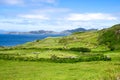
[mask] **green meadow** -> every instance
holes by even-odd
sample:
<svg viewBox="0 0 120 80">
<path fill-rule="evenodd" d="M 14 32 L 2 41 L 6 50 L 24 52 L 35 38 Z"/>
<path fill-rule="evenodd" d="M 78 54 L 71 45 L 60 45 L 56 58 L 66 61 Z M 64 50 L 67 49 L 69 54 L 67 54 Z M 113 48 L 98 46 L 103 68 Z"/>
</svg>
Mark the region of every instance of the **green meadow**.
<svg viewBox="0 0 120 80">
<path fill-rule="evenodd" d="M 40 62 L 33 62 L 17 61 L 10 61 L 0 60 L 0 62 L 2 66 L 0 66 L 0 80 L 118 80 L 116 79 L 120 77 L 120 65 L 119 61 L 111 62 L 112 61 L 108 62 L 101 61 L 87 62 L 70 63 L 56 63 Z"/>
<path fill-rule="evenodd" d="M 50 37 L 42 40 L 38 40 L 31 42 L 29 42 L 25 44 L 12 47 L 1 47 L 0 50 L 0 80 L 120 80 L 120 45 L 119 32 L 116 34 L 115 32 L 120 29 L 120 25 L 116 25 L 111 28 L 102 30 L 100 31 L 96 31 L 80 32 L 74 33 L 68 36 L 62 37 Z"/>
</svg>

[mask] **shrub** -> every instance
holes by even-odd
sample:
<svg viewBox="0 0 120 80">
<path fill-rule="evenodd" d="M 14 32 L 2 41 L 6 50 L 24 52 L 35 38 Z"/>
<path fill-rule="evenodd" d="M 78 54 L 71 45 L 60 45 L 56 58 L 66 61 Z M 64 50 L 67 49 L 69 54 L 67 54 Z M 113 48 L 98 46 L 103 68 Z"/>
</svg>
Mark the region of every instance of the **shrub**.
<svg viewBox="0 0 120 80">
<path fill-rule="evenodd" d="M 44 61 L 49 62 L 64 63 L 70 63 L 81 62 L 96 61 L 109 61 L 112 59 L 108 56 L 106 56 L 102 54 L 89 54 L 85 55 L 87 54 L 78 57 L 74 57 L 70 56 L 70 57 L 61 58 L 55 55 L 52 55 L 51 58 L 43 58 L 29 57 L 25 57 L 17 56 L 13 54 L 0 54 L 0 59 L 7 60 L 11 60 L 26 61 Z"/>
<path fill-rule="evenodd" d="M 76 48 L 71 48 L 69 49 L 73 51 L 84 52 L 88 52 L 92 51 L 88 48 L 80 47 Z"/>
<path fill-rule="evenodd" d="M 50 59 L 53 61 L 55 61 L 60 58 L 55 55 L 52 55 Z"/>
</svg>

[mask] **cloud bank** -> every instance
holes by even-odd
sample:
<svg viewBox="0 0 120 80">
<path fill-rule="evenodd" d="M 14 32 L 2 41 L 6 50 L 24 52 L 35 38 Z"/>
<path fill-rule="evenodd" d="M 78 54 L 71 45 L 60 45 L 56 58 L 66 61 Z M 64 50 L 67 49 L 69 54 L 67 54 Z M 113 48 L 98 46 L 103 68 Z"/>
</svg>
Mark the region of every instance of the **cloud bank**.
<svg viewBox="0 0 120 80">
<path fill-rule="evenodd" d="M 85 21 L 98 20 L 117 20 L 117 18 L 109 14 L 99 13 L 87 13 L 83 14 L 77 13 L 71 13 L 73 14 L 69 14 L 69 16 L 65 19 L 73 21 Z"/>
</svg>

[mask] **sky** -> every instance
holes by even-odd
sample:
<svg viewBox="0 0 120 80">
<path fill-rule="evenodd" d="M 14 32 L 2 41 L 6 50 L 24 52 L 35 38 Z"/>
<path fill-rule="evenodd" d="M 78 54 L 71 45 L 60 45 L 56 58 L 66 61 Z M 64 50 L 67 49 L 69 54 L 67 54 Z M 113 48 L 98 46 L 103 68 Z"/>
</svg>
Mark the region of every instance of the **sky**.
<svg viewBox="0 0 120 80">
<path fill-rule="evenodd" d="M 81 28 L 91 29 L 89 28 L 101 29 L 111 27 L 112 25 L 119 24 L 120 22 L 120 0 L 0 0 L 0 30 L 15 31 L 25 31 L 42 30 L 46 30 L 61 31 L 69 29 L 73 29 L 83 27 Z"/>
</svg>

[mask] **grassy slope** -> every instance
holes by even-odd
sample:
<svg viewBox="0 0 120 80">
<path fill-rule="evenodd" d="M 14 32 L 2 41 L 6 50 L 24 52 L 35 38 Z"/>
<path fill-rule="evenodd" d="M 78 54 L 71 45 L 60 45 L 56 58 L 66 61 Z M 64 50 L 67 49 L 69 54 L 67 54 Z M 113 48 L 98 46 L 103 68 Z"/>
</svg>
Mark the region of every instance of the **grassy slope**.
<svg viewBox="0 0 120 80">
<path fill-rule="evenodd" d="M 92 49 L 92 53 L 97 53 L 93 51 L 97 51 L 99 53 L 103 53 L 112 57 L 112 61 L 107 62 L 103 61 L 93 62 L 87 62 L 73 63 L 75 64 L 69 63 L 57 63 L 39 62 L 29 62 L 19 61 L 21 62 L 15 61 L 8 61 L 0 60 L 0 64 L 3 66 L 0 66 L 0 80 L 116 80 L 117 77 L 120 77 L 120 51 L 109 52 L 105 46 L 98 46 L 97 42 L 98 32 L 87 32 L 83 33 L 77 33 L 66 37 L 64 37 L 68 39 L 68 48 L 75 47 L 86 47 Z M 1 51 L 0 52 L 1 53 L 17 54 L 18 53 L 23 54 L 23 56 L 36 56 L 31 53 L 38 52 L 40 52 L 39 57 L 44 57 L 42 58 L 50 57 L 51 54 L 55 54 L 58 56 L 75 56 L 81 54 L 77 52 L 76 53 L 71 51 L 56 51 L 48 50 L 42 51 L 38 49 L 33 49 L 23 50 L 19 49 L 22 47 L 23 48 L 62 48 L 63 46 L 63 45 L 58 43 L 58 42 L 61 37 L 57 38 L 47 38 L 43 40 L 31 42 L 25 44 L 20 46 L 17 46 L 18 49 L 9 50 Z M 104 51 L 106 52 L 101 52 Z"/>
<path fill-rule="evenodd" d="M 111 50 L 117 50 L 118 49 L 119 51 L 120 47 L 120 24 L 116 24 L 118 25 L 115 25 L 110 28 L 105 29 L 101 30 L 100 35 L 99 42 L 100 44 L 104 44 L 108 46 Z"/>
<path fill-rule="evenodd" d="M 106 47 L 104 46 L 99 45 L 98 47 L 98 43 L 97 40 L 98 34 L 97 30 L 96 32 L 92 31 L 89 32 L 77 33 L 76 33 L 69 36 L 66 36 L 65 39 L 67 39 L 68 44 L 67 45 L 68 48 L 75 47 L 84 47 L 89 48 L 93 50 L 99 50 L 97 51 L 103 50 L 101 51 L 106 50 Z M 63 45 L 59 43 L 59 40 L 63 37 L 59 37 L 57 38 L 48 38 L 41 40 L 37 41 L 39 40 L 33 42 L 29 42 L 23 45 L 17 47 L 33 48 L 63 48 Z"/>
<path fill-rule="evenodd" d="M 76 56 L 80 55 L 80 52 L 68 51 L 52 50 L 50 49 L 55 48 L 63 48 L 63 45 L 59 43 L 59 40 L 63 37 L 59 37 L 57 38 L 47 38 L 42 40 L 38 40 L 33 42 L 28 42 L 28 43 L 15 47 L 18 49 L 16 50 L 17 49 L 10 50 L 0 51 L 0 53 L 19 54 L 20 54 L 27 57 L 27 56 L 29 57 L 32 56 L 30 57 L 35 57 L 37 56 L 33 53 L 40 53 L 39 56 L 39 58 L 50 58 L 51 56 L 51 55 L 55 54 L 56 56 L 63 57 Z M 105 51 L 106 49 L 106 47 L 104 46 L 99 45 L 99 47 L 97 42 L 98 32 L 94 32 L 90 31 L 92 32 L 76 33 L 69 36 L 66 36 L 65 39 L 67 39 L 68 42 L 67 47 L 67 48 L 78 47 L 82 47 L 89 48 L 93 51 Z M 48 48 L 51 50 L 41 50 L 38 48 Z M 25 49 L 20 49 L 23 48 L 28 48 L 27 50 Z"/>
</svg>

